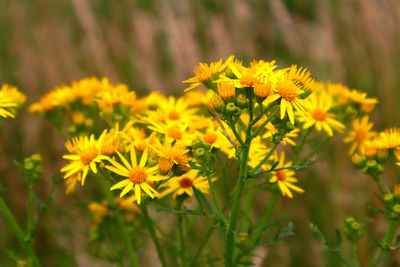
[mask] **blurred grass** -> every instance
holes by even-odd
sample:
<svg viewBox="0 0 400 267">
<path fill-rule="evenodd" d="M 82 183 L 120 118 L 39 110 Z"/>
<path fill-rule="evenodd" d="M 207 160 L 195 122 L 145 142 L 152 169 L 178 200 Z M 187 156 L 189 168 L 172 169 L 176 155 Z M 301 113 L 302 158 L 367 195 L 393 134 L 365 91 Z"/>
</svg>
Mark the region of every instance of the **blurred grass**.
<svg viewBox="0 0 400 267">
<path fill-rule="evenodd" d="M 380 103 L 372 116 L 378 129 L 400 125 L 400 74 L 400 2 L 396 0 L 303 0 L 259 0 L 218 0 L 172 1 L 160 0 L 116 1 L 98 0 L 86 1 L 82 0 L 64 1 L 38 0 L 2 1 L 0 3 L 0 82 L 15 84 L 28 95 L 28 105 L 38 99 L 40 95 L 57 85 L 88 76 L 108 76 L 112 81 L 126 83 L 141 96 L 150 90 L 181 95 L 183 90 L 181 81 L 191 76 L 194 66 L 200 61 L 213 61 L 234 54 L 246 62 L 256 59 L 276 60 L 281 68 L 297 63 L 309 68 L 314 77 L 344 84 L 367 92 L 370 96 L 379 98 Z M 323 252 L 308 230 L 308 222 L 313 221 L 334 241 L 334 225 L 342 226 L 342 216 L 354 216 L 359 220 L 368 215 L 366 205 L 379 204 L 373 196 L 374 188 L 370 181 L 351 166 L 345 145 L 337 138 L 318 156 L 319 160 L 310 171 L 303 171 L 298 174 L 307 193 L 292 200 L 284 200 L 279 207 L 295 222 L 297 235 L 269 251 L 266 266 L 338 266 L 338 262 Z M 19 159 L 38 151 L 43 153 L 47 177 L 38 190 L 45 196 L 49 187 L 51 173 L 58 173 L 63 141 L 53 132 L 48 124 L 36 116 L 24 112 L 17 121 L 7 122 L 0 134 L 0 165 L 1 183 L 8 189 L 9 203 L 17 213 L 19 219 L 23 222 L 26 199 L 24 188 L 16 178 L 17 173 L 10 159 Z M 63 196 L 63 188 L 59 188 L 53 208 L 45 218 L 38 239 L 37 250 L 50 266 L 81 266 L 99 264 L 85 254 L 85 228 L 89 223 L 89 217 L 85 209 L 73 207 L 73 201 L 89 201 L 90 197 L 77 196 L 75 199 Z M 0 220 L 1 247 L 18 249 L 15 240 L 8 233 L 6 224 Z M 70 229 L 73 216 L 85 218 L 75 229 Z M 366 257 L 369 245 L 366 241 L 360 249 L 362 257 Z M 379 219 L 374 230 L 375 236 L 382 233 Z M 392 260 L 393 266 L 400 265 L 399 256 Z M 4 249 L 0 249 L 0 259 L 5 259 Z M 387 178 L 390 184 L 395 181 L 393 175 Z M 77 248 L 72 249 L 77 242 L 82 242 Z"/>
</svg>

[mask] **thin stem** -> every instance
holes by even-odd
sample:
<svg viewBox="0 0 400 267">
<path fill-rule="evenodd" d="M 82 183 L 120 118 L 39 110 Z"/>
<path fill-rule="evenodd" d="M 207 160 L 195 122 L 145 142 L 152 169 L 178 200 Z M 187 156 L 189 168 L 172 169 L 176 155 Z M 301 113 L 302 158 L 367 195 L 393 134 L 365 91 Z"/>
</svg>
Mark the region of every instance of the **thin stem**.
<svg viewBox="0 0 400 267">
<path fill-rule="evenodd" d="M 23 249 L 25 253 L 30 259 L 32 261 L 32 265 L 37 267 L 41 266 L 37 257 L 29 242 L 30 241 L 25 239 L 25 235 L 11 213 L 6 204 L 3 200 L 1 196 L 0 199 L 0 210 L 3 215 L 5 219 L 8 223 L 13 231 L 18 241 Z"/>
<path fill-rule="evenodd" d="M 250 248 L 251 249 L 258 244 L 262 237 L 264 233 L 265 229 L 265 227 L 269 221 L 271 215 L 279 199 L 280 195 L 279 193 L 273 192 L 269 203 L 254 233 Z"/>
<path fill-rule="evenodd" d="M 376 183 L 381 194 L 381 195 L 385 195 L 385 194 L 389 193 L 389 191 L 386 186 L 385 187 L 381 179 L 378 175 L 371 175 L 373 179 Z M 386 187 L 386 191 L 385 189 Z"/>
<path fill-rule="evenodd" d="M 312 149 L 300 162 L 299 165 L 303 165 L 306 162 L 317 152 L 330 140 L 332 139 L 332 138 L 328 136 L 321 142 Z"/>
<path fill-rule="evenodd" d="M 268 119 L 263 122 L 257 129 L 253 134 L 252 136 L 254 137 L 258 137 L 257 136 L 264 127 L 273 119 L 275 114 L 276 114 L 278 110 L 276 108 L 276 110 L 272 112 Z"/>
<path fill-rule="evenodd" d="M 240 144 L 240 145 L 244 146 L 244 143 L 242 139 L 236 129 L 235 124 L 231 118 L 229 119 L 228 120 L 230 124 L 230 127 L 237 140 Z M 234 145 L 236 146 L 235 143 Z"/>
<path fill-rule="evenodd" d="M 217 198 L 216 195 L 215 189 L 212 182 L 210 175 L 210 171 L 208 167 L 207 168 L 207 178 L 209 185 L 211 193 L 213 199 L 214 205 L 216 208 L 219 216 L 224 226 L 225 227 L 227 223 L 224 215 L 222 211 Z"/>
<path fill-rule="evenodd" d="M 298 146 L 295 147 L 295 151 L 292 160 L 293 164 L 295 164 L 304 145 L 306 141 L 308 136 L 311 132 L 312 131 L 312 127 L 311 127 L 307 129 L 303 135 L 301 140 Z"/>
<path fill-rule="evenodd" d="M 113 210 L 114 215 L 113 218 L 115 218 L 116 223 L 117 223 L 120 234 L 125 244 L 126 248 L 131 264 L 135 267 L 139 267 L 139 266 L 135 252 L 133 248 L 131 240 L 129 235 L 126 229 L 125 223 L 120 213 L 114 200 L 114 196 L 113 195 L 109 189 L 111 187 L 110 183 L 108 179 L 103 179 L 104 183 L 104 192 L 107 200 L 110 206 Z"/>
<path fill-rule="evenodd" d="M 352 242 L 352 253 L 353 263 L 353 267 L 358 267 L 360 266 L 358 258 L 357 245 L 358 244 L 353 244 Z"/>
<path fill-rule="evenodd" d="M 399 223 L 397 220 L 390 220 L 389 226 L 381 242 L 382 246 L 384 247 L 389 245 L 394 237 L 395 234 Z M 368 266 L 372 267 L 376 266 L 379 262 L 383 260 L 386 255 L 387 251 L 379 247 L 377 252 L 375 254 Z"/>
<path fill-rule="evenodd" d="M 202 252 L 212 234 L 215 229 L 214 227 L 211 227 L 207 233 L 205 237 L 202 241 L 202 242 L 196 252 L 189 265 L 191 267 L 195 266 L 196 262 L 198 258 Z"/>
<path fill-rule="evenodd" d="M 248 228 L 249 217 L 250 211 L 252 207 L 254 195 L 255 188 L 254 183 L 255 185 L 255 180 L 250 180 L 247 188 L 247 192 L 245 194 L 245 205 L 244 210 L 241 221 L 240 225 L 242 233 L 243 232 L 247 232 Z"/>
<path fill-rule="evenodd" d="M 165 257 L 163 251 L 156 233 L 154 227 L 153 222 L 150 217 L 148 213 L 147 208 L 144 204 L 142 207 L 142 211 L 145 221 L 145 223 L 148 229 L 154 244 L 155 245 L 158 256 L 159 259 L 162 266 L 165 267 L 167 266 L 166 258 Z"/>
<path fill-rule="evenodd" d="M 186 266 L 185 251 L 185 247 L 183 231 L 183 215 L 181 214 L 177 214 L 178 220 L 178 226 L 179 244 L 179 252 L 180 256 L 181 266 L 184 267 Z"/>
<path fill-rule="evenodd" d="M 269 159 L 279 144 L 277 143 L 274 144 L 274 145 L 268 153 L 263 160 L 261 160 L 258 164 L 249 174 L 250 177 L 252 177 L 259 168 Z"/>
<path fill-rule="evenodd" d="M 240 158 L 240 166 L 239 177 L 234 191 L 234 195 L 233 204 L 228 224 L 227 243 L 226 253 L 225 257 L 226 259 L 225 266 L 228 267 L 233 266 L 234 240 L 239 210 L 244 187 L 247 176 L 247 165 L 249 150 L 249 146 L 245 146 L 241 153 Z"/>
<path fill-rule="evenodd" d="M 33 193 L 34 195 L 33 189 L 33 185 L 31 184 L 29 184 L 28 189 L 29 193 L 28 194 L 28 215 L 26 229 L 27 234 L 30 235 L 31 233 L 32 224 L 33 214 Z"/>
</svg>

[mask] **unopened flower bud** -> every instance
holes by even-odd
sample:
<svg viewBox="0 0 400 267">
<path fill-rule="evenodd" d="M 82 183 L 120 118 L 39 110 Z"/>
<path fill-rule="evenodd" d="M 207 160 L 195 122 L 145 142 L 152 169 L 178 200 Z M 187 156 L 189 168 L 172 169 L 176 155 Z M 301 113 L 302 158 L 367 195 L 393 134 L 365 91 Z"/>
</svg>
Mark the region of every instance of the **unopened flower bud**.
<svg viewBox="0 0 400 267">
<path fill-rule="evenodd" d="M 358 168 L 362 168 L 364 167 L 366 162 L 365 157 L 362 156 L 356 153 L 352 155 L 351 159 L 354 165 Z"/>
<path fill-rule="evenodd" d="M 273 93 L 273 91 L 272 87 L 271 82 L 266 82 L 268 83 L 258 84 L 254 85 L 254 93 L 256 96 L 257 97 L 262 100 L 264 99 Z"/>
<path fill-rule="evenodd" d="M 195 156 L 198 157 L 202 157 L 206 154 L 206 150 L 203 148 L 197 148 L 195 151 Z"/>
<path fill-rule="evenodd" d="M 395 204 L 392 209 L 394 213 L 395 212 L 397 215 L 400 214 L 400 204 Z"/>
<path fill-rule="evenodd" d="M 234 84 L 232 82 L 224 81 L 226 82 L 221 82 L 217 84 L 217 87 L 219 96 L 226 100 L 231 99 L 234 97 L 235 97 L 236 92 Z"/>
<path fill-rule="evenodd" d="M 213 92 L 212 94 L 211 92 L 210 100 L 213 108 L 219 113 L 224 113 L 225 108 L 225 104 L 222 99 L 219 95 Z"/>
<path fill-rule="evenodd" d="M 238 107 L 242 108 L 246 108 L 248 104 L 248 100 L 246 96 L 243 94 L 238 94 L 238 96 L 236 98 L 236 103 Z"/>
<path fill-rule="evenodd" d="M 384 202 L 388 204 L 393 202 L 394 198 L 394 195 L 390 193 L 389 194 L 385 194 L 384 198 L 383 199 Z"/>
</svg>

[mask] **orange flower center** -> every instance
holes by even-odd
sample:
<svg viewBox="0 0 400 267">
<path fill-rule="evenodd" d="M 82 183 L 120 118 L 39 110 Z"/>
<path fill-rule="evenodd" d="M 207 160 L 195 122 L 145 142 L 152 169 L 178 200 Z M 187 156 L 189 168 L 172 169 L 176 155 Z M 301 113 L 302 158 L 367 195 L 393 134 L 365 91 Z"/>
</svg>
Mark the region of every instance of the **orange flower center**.
<svg viewBox="0 0 400 267">
<path fill-rule="evenodd" d="M 279 170 L 275 172 L 275 174 L 278 180 L 281 181 L 285 181 L 286 179 L 286 174 L 285 170 Z"/>
<path fill-rule="evenodd" d="M 247 74 L 243 76 L 240 80 L 240 84 L 243 85 L 250 87 L 254 85 L 259 83 L 259 80 L 251 75 L 249 74 Z"/>
<path fill-rule="evenodd" d="M 144 169 L 140 167 L 135 167 L 129 171 L 128 178 L 133 182 L 136 184 L 139 184 L 145 181 L 146 181 L 147 174 L 146 173 Z"/>
<path fill-rule="evenodd" d="M 193 185 L 193 181 L 189 178 L 185 177 L 181 179 L 180 178 L 179 183 L 180 187 L 184 188 L 188 188 L 192 186 Z"/>
<path fill-rule="evenodd" d="M 174 110 L 170 112 L 168 116 L 169 119 L 174 120 L 178 120 L 180 117 L 180 113 L 178 113 L 178 112 Z"/>
<path fill-rule="evenodd" d="M 206 143 L 212 144 L 217 140 L 218 136 L 214 133 L 207 132 L 203 137 L 203 141 Z"/>
<path fill-rule="evenodd" d="M 80 153 L 80 158 L 82 162 L 84 165 L 88 165 L 92 160 L 98 156 L 98 152 L 96 148 L 92 147 L 89 148 L 85 150 Z"/>
<path fill-rule="evenodd" d="M 171 161 L 167 159 L 160 159 L 158 165 L 159 169 L 163 172 L 168 172 L 172 167 L 174 163 Z"/>
<path fill-rule="evenodd" d="M 172 128 L 168 128 L 167 132 L 168 136 L 172 137 L 172 138 L 180 140 L 181 138 L 182 140 L 182 133 L 178 127 L 170 127 Z"/>
<path fill-rule="evenodd" d="M 360 129 L 358 129 L 356 133 L 356 138 L 360 143 L 364 142 L 367 138 L 368 132 L 366 129 L 362 128 Z"/>
<path fill-rule="evenodd" d="M 280 96 L 286 100 L 289 101 L 293 101 L 298 98 L 297 91 L 298 90 L 296 86 L 295 85 L 290 83 L 291 84 L 286 83 L 285 85 L 277 88 L 277 90 Z"/>
<path fill-rule="evenodd" d="M 325 111 L 322 110 L 322 109 L 316 108 L 318 109 L 313 110 L 311 113 L 312 116 L 315 120 L 320 121 L 324 121 L 326 119 L 326 115 Z"/>
</svg>

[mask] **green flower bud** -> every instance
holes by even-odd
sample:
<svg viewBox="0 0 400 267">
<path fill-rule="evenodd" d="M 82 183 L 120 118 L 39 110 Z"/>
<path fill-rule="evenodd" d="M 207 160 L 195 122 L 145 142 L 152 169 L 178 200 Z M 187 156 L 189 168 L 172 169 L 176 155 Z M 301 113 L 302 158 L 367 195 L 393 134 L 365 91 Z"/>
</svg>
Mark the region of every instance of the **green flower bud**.
<svg viewBox="0 0 400 267">
<path fill-rule="evenodd" d="M 236 104 L 239 108 L 243 108 L 242 109 L 247 107 L 248 105 L 248 101 L 247 97 L 243 94 L 238 94 L 236 97 Z"/>
<path fill-rule="evenodd" d="M 197 157 L 201 157 L 205 156 L 207 152 L 204 148 L 200 147 L 201 148 L 197 148 L 195 151 L 195 156 Z"/>
<path fill-rule="evenodd" d="M 400 213 L 400 204 L 395 204 L 392 209 L 394 213 L 396 213 L 398 216 Z"/>
<path fill-rule="evenodd" d="M 384 202 L 388 204 L 393 202 L 394 198 L 394 195 L 390 193 L 388 194 L 386 194 L 383 199 Z"/>
</svg>

